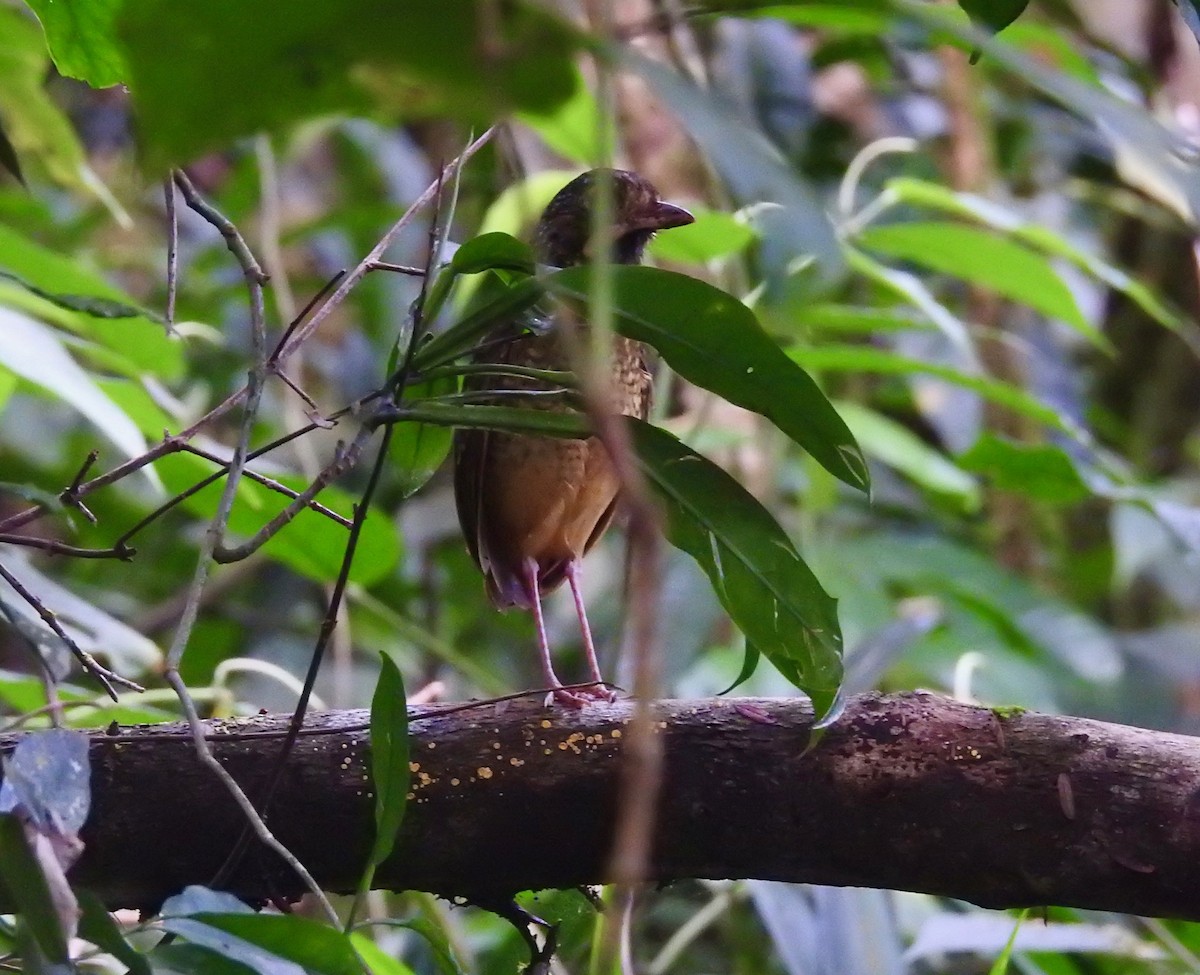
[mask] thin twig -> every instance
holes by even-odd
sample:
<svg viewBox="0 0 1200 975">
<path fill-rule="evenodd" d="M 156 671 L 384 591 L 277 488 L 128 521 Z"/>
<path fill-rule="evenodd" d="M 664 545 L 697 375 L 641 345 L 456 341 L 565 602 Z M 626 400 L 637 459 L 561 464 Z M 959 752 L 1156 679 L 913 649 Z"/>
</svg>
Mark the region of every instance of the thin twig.
<svg viewBox="0 0 1200 975">
<path fill-rule="evenodd" d="M 269 366 L 274 369 L 279 358 L 281 350 L 288 341 L 294 331 L 305 319 L 334 286 L 340 282 L 346 274 L 346 269 L 341 269 L 328 280 L 309 301 L 300 312 L 289 324 L 277 343 L 269 359 Z"/>
<path fill-rule="evenodd" d="M 299 494 L 281 511 L 256 532 L 254 536 L 241 545 L 229 547 L 223 544 L 216 546 L 213 552 L 214 561 L 224 564 L 243 560 L 251 555 L 297 516 L 302 511 L 312 505 L 317 494 L 329 484 L 356 464 L 362 450 L 373 435 L 373 430 L 362 426 L 351 445 L 345 446 L 339 444 L 333 461 L 320 471 L 307 488 Z M 353 530 L 353 521 L 346 526 Z"/>
<path fill-rule="evenodd" d="M 301 493 L 277 481 L 247 467 L 244 471 L 244 476 L 276 493 L 286 496 L 294 500 L 301 497 Z M 352 520 L 311 499 L 305 507 L 324 516 L 346 528 L 350 527 Z M 225 467 L 225 462 L 215 454 L 191 444 L 186 444 L 181 449 L 186 452 Z M 254 457 L 259 454 L 255 450 Z M 255 458 L 251 456 L 247 460 Z"/>
<path fill-rule="evenodd" d="M 165 326 L 169 336 L 174 330 L 176 308 L 178 265 L 178 225 L 174 186 L 169 176 L 163 183 L 165 205 L 167 224 L 167 288 Z"/>
<path fill-rule="evenodd" d="M 412 276 L 423 276 L 427 273 L 424 269 L 412 266 L 396 264 L 390 262 L 378 261 L 370 261 L 366 269 L 367 272 L 380 270 Z"/>
<path fill-rule="evenodd" d="M 217 210 L 201 198 L 185 174 L 177 170 L 174 179 L 188 205 L 207 220 L 221 233 L 242 269 L 248 292 L 251 323 L 253 366 L 249 372 L 241 430 L 234 450 L 217 510 L 202 541 L 196 568 L 174 638 L 168 652 L 165 679 L 176 691 L 187 719 L 198 756 L 219 778 L 242 809 L 248 824 L 258 838 L 287 862 L 310 890 L 333 924 L 337 925 L 337 916 L 328 900 L 303 865 L 276 839 L 241 788 L 215 758 L 208 747 L 195 705 L 179 672 L 179 666 L 196 620 L 203 591 L 213 560 L 213 551 L 219 547 L 230 516 L 249 451 L 249 444 L 261 400 L 267 365 L 263 286 L 266 277 L 236 227 Z"/>
<path fill-rule="evenodd" d="M 118 698 L 113 685 L 117 684 L 138 691 L 145 690 L 142 686 L 106 668 L 80 647 L 59 622 L 56 615 L 51 611 L 31 592 L 22 583 L 7 567 L 0 563 L 0 575 L 25 602 L 34 609 L 43 621 L 66 645 L 86 672 L 92 675 L 115 702 Z"/>
<path fill-rule="evenodd" d="M 380 239 L 365 258 L 342 279 L 336 290 L 288 340 L 282 345 L 277 360 L 283 360 L 302 344 L 332 310 L 340 304 L 359 281 L 381 257 L 396 235 L 410 223 L 417 213 L 437 197 L 443 183 L 463 166 L 474 154 L 488 142 L 493 133 L 493 129 L 489 129 L 467 147 L 456 159 L 451 162 Z"/>
<path fill-rule="evenodd" d="M 8 544 L 45 551 L 51 554 L 87 559 L 116 559 L 128 562 L 135 554 L 135 550 L 125 545 L 116 545 L 112 547 L 100 549 L 79 547 L 44 538 L 8 533 L 0 533 L 0 543 Z"/>
</svg>

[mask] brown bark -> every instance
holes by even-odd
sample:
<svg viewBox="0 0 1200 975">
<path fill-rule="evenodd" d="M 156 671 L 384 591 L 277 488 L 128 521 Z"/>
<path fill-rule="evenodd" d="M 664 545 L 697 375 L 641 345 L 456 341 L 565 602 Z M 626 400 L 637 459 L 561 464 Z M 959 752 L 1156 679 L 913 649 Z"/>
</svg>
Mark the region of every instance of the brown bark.
<svg viewBox="0 0 1200 975">
<path fill-rule="evenodd" d="M 906 889 L 957 897 L 992 907 L 1059 904 L 1143 914 L 1200 918 L 1200 740 L 1074 718 L 999 712 L 922 693 L 856 698 L 815 749 L 806 753 L 810 712 L 797 700 L 664 701 L 658 706 L 666 760 L 652 868 L 653 878 L 754 878 Z M 423 707 L 412 723 L 413 793 L 396 854 L 377 874 L 377 884 L 489 899 L 519 889 L 568 886 L 604 880 L 628 702 L 568 712 L 524 701 L 459 710 Z M 93 810 L 83 835 L 87 848 L 71 877 L 115 906 L 151 906 L 186 884 L 207 882 L 237 837 L 241 820 L 225 793 L 199 765 L 180 726 L 156 726 L 93 737 Z M 276 798 L 270 825 L 325 887 L 350 891 L 372 837 L 364 712 L 313 715 L 300 739 Z M 285 717 L 213 723 L 213 752 L 252 791 L 277 753 Z M 247 898 L 296 895 L 298 881 L 263 854 L 249 859 L 227 887 Z"/>
</svg>

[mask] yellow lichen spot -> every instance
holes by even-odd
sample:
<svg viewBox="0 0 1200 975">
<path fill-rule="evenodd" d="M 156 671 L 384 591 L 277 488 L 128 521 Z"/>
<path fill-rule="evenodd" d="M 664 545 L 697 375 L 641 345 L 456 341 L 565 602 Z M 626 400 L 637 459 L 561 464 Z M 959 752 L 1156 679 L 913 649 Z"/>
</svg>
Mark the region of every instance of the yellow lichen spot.
<svg viewBox="0 0 1200 975">
<path fill-rule="evenodd" d="M 544 729 L 548 729 L 552 726 L 552 722 L 548 719 L 543 719 L 539 725 Z"/>
<path fill-rule="evenodd" d="M 414 773 L 418 772 L 420 768 L 420 764 L 416 762 L 410 762 L 409 765 L 410 772 Z"/>
<path fill-rule="evenodd" d="M 549 748 L 545 748 L 544 751 L 544 755 L 548 756 L 552 755 L 552 750 Z"/>
<path fill-rule="evenodd" d="M 428 749 L 432 750 L 436 748 L 437 747 L 436 742 L 431 742 L 427 744 Z"/>
<path fill-rule="evenodd" d="M 406 799 L 411 801 L 415 799 L 415 793 L 413 792 L 408 792 L 406 795 Z"/>
<path fill-rule="evenodd" d="M 502 747 L 500 742 L 492 742 L 492 746 L 494 750 L 498 750 Z"/>
<path fill-rule="evenodd" d="M 524 760 L 514 757 L 509 760 L 511 765 L 515 767 L 519 767 L 525 764 Z"/>
<path fill-rule="evenodd" d="M 451 779 L 451 786 L 456 787 L 460 785 L 460 780 L 456 777 Z"/>
<path fill-rule="evenodd" d="M 491 768 L 486 766 L 484 766 L 477 769 L 477 775 L 482 779 L 489 779 L 493 776 L 493 772 Z"/>
<path fill-rule="evenodd" d="M 566 741 L 563 741 L 558 744 L 558 748 L 561 750 L 565 750 L 569 747 Z"/>
<path fill-rule="evenodd" d="M 419 775 L 420 784 L 423 786 L 428 786 L 434 781 L 430 774 L 422 771 Z"/>
<path fill-rule="evenodd" d="M 622 737 L 622 733 L 621 729 L 614 728 L 611 732 L 611 737 L 614 739 L 618 739 Z"/>
</svg>

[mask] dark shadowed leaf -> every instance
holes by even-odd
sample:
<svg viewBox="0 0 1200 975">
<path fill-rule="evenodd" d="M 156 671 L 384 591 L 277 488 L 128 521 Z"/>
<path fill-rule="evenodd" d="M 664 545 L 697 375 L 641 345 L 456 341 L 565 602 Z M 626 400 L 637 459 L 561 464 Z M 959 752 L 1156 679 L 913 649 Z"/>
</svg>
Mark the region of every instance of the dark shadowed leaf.
<svg viewBox="0 0 1200 975">
<path fill-rule="evenodd" d="M 198 944 L 183 942 L 175 942 L 170 944 L 156 946 L 149 954 L 156 975 L 229 975 L 258 975 L 259 969 L 227 957 L 219 951 Z M 297 975 L 301 975 L 302 970 L 292 967 Z"/>
<path fill-rule="evenodd" d="M 998 32 L 1013 22 L 1028 6 L 1029 0 L 958 0 L 960 7 L 975 21 L 993 32 Z"/>
<path fill-rule="evenodd" d="M 810 697 L 819 718 L 833 705 L 842 674 L 842 639 L 834 600 L 826 594 L 783 530 L 761 504 L 725 472 L 664 431 L 639 421 L 630 421 L 643 472 L 664 503 L 669 541 L 693 557 L 706 573 L 722 605 L 747 638 L 748 643 L 774 663 Z"/>
<path fill-rule="evenodd" d="M 850 431 L 811 377 L 794 363 L 764 331 L 749 308 L 725 291 L 685 275 L 648 267 L 620 266 L 613 268 L 615 326 L 620 333 L 653 346 L 676 372 L 687 380 L 712 391 L 735 404 L 764 415 L 838 478 L 861 490 L 869 489 L 869 476 L 864 458 Z M 591 267 L 580 267 L 557 272 L 548 278 L 548 287 L 577 304 L 585 304 L 590 288 Z"/>
<path fill-rule="evenodd" d="M 395 661 L 386 653 L 381 656 L 381 670 L 372 700 L 370 729 L 372 778 L 375 794 L 376 834 L 369 861 L 372 866 L 380 864 L 390 855 L 405 812 L 411 775 L 409 764 L 408 714 L 403 680 Z"/>
<path fill-rule="evenodd" d="M 404 423 L 395 425 L 389 447 L 389 469 L 397 479 L 403 496 L 408 497 L 425 484 L 445 460 L 451 448 L 452 434 L 447 427 L 420 423 Z M 452 392 L 457 387 L 453 379 L 443 379 L 408 386 L 405 390 L 404 402 L 412 402 Z"/>
<path fill-rule="evenodd" d="M 41 830 L 67 834 L 77 834 L 86 820 L 90 805 L 90 770 L 87 735 L 82 732 L 59 729 L 50 729 L 23 738 L 12 753 L 3 760 L 4 780 L 0 788 L 0 812 L 9 813 L 19 810 Z"/>
<path fill-rule="evenodd" d="M 190 8 L 165 0 L 130 0 L 121 11 L 119 22 L 148 165 L 157 170 L 262 130 L 279 130 L 297 119 L 340 112 L 365 114 L 378 109 L 407 117 L 452 110 L 461 120 L 486 124 L 496 115 L 515 109 L 547 112 L 571 96 L 579 80 L 571 56 L 576 42 L 569 26 L 532 3 L 512 3 L 497 7 L 479 0 L 418 0 L 398 6 L 383 0 L 366 0 L 349 12 L 338 5 L 309 0 L 289 3 L 284 17 L 274 5 L 212 0 Z"/>
<path fill-rule="evenodd" d="M 0 125 L 0 165 L 21 184 L 25 186 L 25 181 L 21 171 L 18 156 L 1 123 Z"/>
</svg>

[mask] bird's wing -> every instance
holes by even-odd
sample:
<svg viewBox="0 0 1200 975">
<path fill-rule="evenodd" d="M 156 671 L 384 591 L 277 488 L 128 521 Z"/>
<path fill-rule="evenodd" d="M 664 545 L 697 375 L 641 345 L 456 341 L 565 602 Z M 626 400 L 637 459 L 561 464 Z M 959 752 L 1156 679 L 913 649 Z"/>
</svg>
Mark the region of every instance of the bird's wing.
<svg viewBox="0 0 1200 975">
<path fill-rule="evenodd" d="M 456 429 L 453 436 L 454 459 L 454 492 L 458 517 L 469 553 L 477 565 L 486 572 L 483 562 L 486 553 L 480 553 L 480 508 L 482 496 L 481 484 L 485 468 L 489 434 L 487 430 Z"/>
</svg>

